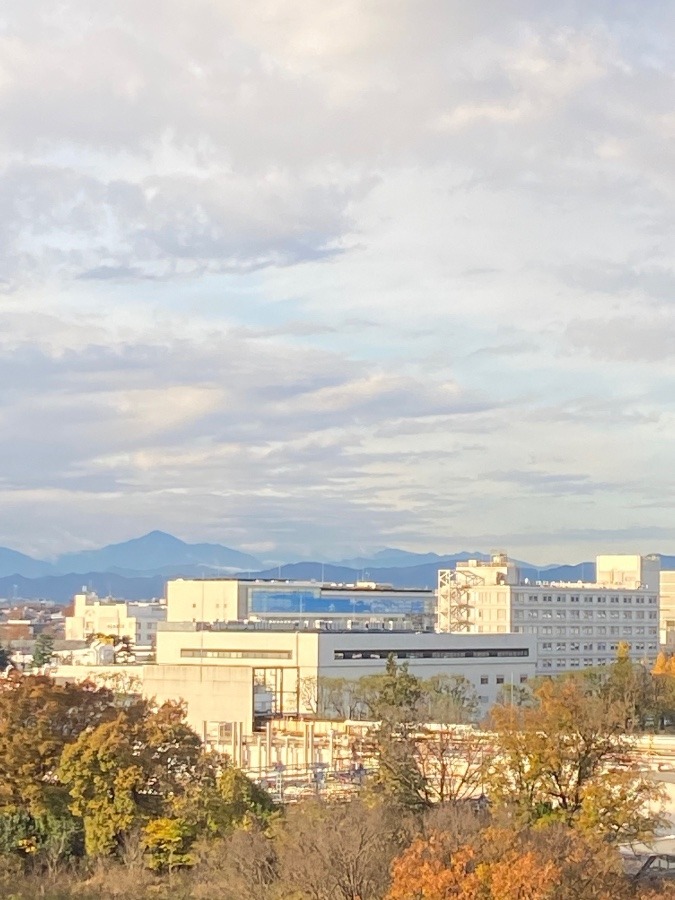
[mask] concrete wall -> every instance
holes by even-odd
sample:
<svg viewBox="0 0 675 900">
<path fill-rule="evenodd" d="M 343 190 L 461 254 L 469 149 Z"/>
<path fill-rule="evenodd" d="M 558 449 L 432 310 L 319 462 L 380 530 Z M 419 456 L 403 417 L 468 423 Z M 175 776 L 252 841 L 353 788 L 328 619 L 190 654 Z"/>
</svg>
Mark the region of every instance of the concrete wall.
<svg viewBox="0 0 675 900">
<path fill-rule="evenodd" d="M 167 581 L 167 620 L 174 622 L 204 622 L 233 621 L 246 616 L 239 597 L 243 597 L 238 580 L 220 579 L 179 579 Z"/>
<path fill-rule="evenodd" d="M 251 666 L 233 666 L 227 667 L 212 665 L 189 666 L 183 665 L 149 665 L 143 667 L 144 694 L 160 703 L 169 700 L 184 700 L 187 705 L 187 721 L 203 740 L 212 728 L 209 723 L 239 723 L 245 734 L 253 731 L 253 683 Z"/>
<path fill-rule="evenodd" d="M 675 645 L 675 571 L 661 571 L 660 576 L 660 643 L 668 645 L 672 649 Z"/>
</svg>

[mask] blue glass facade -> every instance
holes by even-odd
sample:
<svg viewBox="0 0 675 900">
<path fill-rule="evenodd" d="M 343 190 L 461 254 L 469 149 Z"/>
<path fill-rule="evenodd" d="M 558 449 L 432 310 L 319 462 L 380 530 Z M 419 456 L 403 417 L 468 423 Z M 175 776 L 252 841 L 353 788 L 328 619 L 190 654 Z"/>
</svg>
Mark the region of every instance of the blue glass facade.
<svg viewBox="0 0 675 900">
<path fill-rule="evenodd" d="M 421 615 L 426 612 L 427 601 L 420 597 L 383 596 L 381 593 L 370 596 L 364 592 L 342 592 L 338 595 L 323 595 L 320 589 L 304 589 L 282 590 L 272 587 L 257 587 L 250 590 L 249 611 L 254 614 L 279 613 L 322 615 L 365 615 L 382 616 L 399 614 Z"/>
</svg>

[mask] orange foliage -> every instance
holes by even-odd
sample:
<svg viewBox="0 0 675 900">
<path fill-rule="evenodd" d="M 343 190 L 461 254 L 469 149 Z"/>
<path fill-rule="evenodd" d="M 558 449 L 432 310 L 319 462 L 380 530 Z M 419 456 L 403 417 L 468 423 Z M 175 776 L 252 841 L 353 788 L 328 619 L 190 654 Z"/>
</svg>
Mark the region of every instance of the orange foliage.
<svg viewBox="0 0 675 900">
<path fill-rule="evenodd" d="M 484 858 L 494 854 L 499 844 L 492 843 L 492 853 L 483 853 L 483 859 L 479 861 L 475 848 L 465 846 L 453 853 L 448 852 L 440 835 L 434 835 L 429 840 L 419 839 L 394 862 L 392 885 L 386 900 L 547 900 L 552 897 L 561 875 L 559 868 L 551 860 L 542 860 L 534 851 L 520 852 L 515 849 L 509 849 L 495 859 Z"/>
</svg>

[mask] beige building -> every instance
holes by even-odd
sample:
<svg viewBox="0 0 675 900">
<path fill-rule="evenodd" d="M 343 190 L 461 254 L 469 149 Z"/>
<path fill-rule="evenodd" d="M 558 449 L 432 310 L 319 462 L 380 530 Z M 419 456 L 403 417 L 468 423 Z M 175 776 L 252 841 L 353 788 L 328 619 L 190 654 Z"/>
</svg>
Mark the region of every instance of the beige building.
<svg viewBox="0 0 675 900">
<path fill-rule="evenodd" d="M 660 640 L 661 644 L 665 645 L 672 651 L 675 647 L 675 571 L 669 571 L 668 570 L 660 572 Z"/>
<path fill-rule="evenodd" d="M 597 573 L 602 582 L 582 583 L 527 582 L 520 579 L 515 567 L 500 553 L 487 562 L 471 560 L 453 570 L 439 571 L 438 626 L 440 631 L 485 634 L 520 634 L 532 636 L 537 640 L 538 672 L 542 674 L 605 665 L 615 660 L 619 643 L 628 642 L 632 659 L 652 661 L 659 651 L 659 557 L 619 556 L 601 556 L 597 558 Z"/>
<path fill-rule="evenodd" d="M 85 640 L 96 634 L 113 635 L 120 638 L 128 637 L 137 649 L 149 649 L 154 646 L 158 623 L 166 620 L 166 607 L 165 603 L 101 599 L 94 593 L 81 593 L 74 596 L 73 613 L 65 618 L 65 640 Z"/>
</svg>

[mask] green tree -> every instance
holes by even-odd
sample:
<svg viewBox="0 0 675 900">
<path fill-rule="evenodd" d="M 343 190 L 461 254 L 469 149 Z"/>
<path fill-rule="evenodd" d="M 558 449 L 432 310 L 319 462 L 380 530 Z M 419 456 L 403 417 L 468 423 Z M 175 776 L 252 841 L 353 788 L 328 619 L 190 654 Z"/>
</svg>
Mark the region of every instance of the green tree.
<svg viewBox="0 0 675 900">
<path fill-rule="evenodd" d="M 53 657 L 54 639 L 52 636 L 44 632 L 37 636 L 33 652 L 33 663 L 35 667 L 41 667 L 50 663 Z"/>
<path fill-rule="evenodd" d="M 86 852 L 90 855 L 108 855 L 117 850 L 125 835 L 151 817 L 157 810 L 156 796 L 146 791 L 148 774 L 144 766 L 146 754 L 138 728 L 123 711 L 115 721 L 103 723 L 91 732 L 83 733 L 75 743 L 65 748 L 59 770 L 59 778 L 68 788 L 71 799 L 70 808 L 73 814 L 83 820 Z"/>
</svg>

